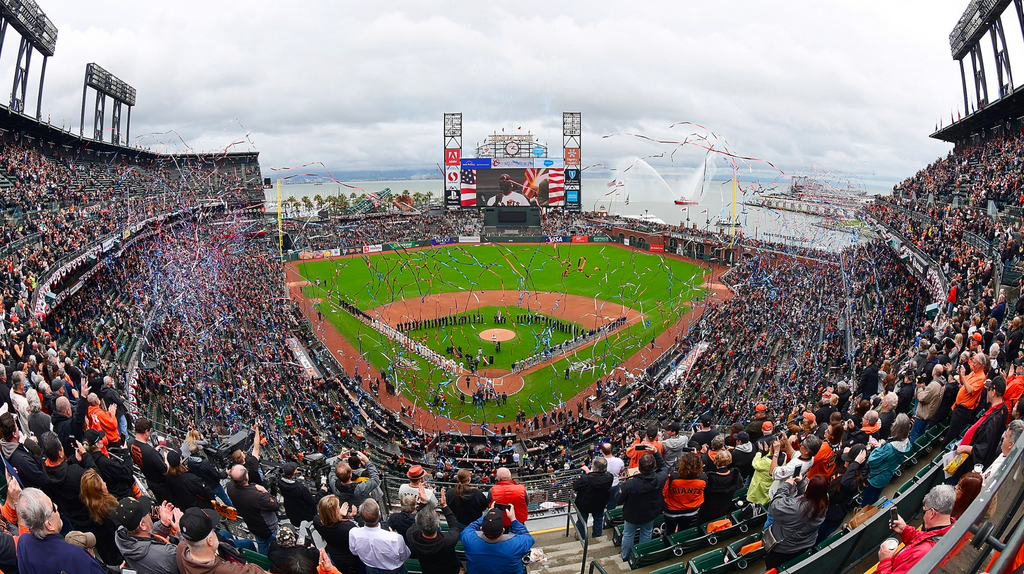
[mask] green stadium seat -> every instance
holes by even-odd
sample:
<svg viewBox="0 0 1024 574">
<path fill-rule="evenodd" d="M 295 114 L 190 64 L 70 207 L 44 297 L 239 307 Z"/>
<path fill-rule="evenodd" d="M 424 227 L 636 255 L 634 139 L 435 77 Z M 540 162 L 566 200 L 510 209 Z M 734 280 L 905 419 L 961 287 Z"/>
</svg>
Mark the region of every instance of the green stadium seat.
<svg viewBox="0 0 1024 574">
<path fill-rule="evenodd" d="M 789 561 L 781 565 L 778 570 L 779 572 L 783 572 L 801 562 L 809 557 L 813 554 L 813 550 L 808 550 L 803 553 Z"/>
<path fill-rule="evenodd" d="M 748 545 L 753 544 L 762 540 L 762 533 L 758 531 L 754 533 L 728 545 L 726 549 L 731 559 L 737 569 L 742 570 L 746 569 L 751 563 L 761 560 L 766 554 L 763 547 L 750 551 L 746 554 L 740 554 L 741 550 Z"/>
<path fill-rule="evenodd" d="M 844 527 L 837 530 L 830 535 L 815 546 L 815 550 L 820 550 L 834 543 L 847 534 L 848 530 Z"/>
<path fill-rule="evenodd" d="M 747 493 L 748 489 L 746 487 L 742 487 L 735 492 L 733 497 L 733 501 L 745 500 Z"/>
<path fill-rule="evenodd" d="M 681 562 L 667 566 L 651 571 L 651 574 L 686 574 L 688 566 L 686 562 Z"/>
<path fill-rule="evenodd" d="M 406 560 L 405 565 L 408 574 L 422 574 L 422 567 L 418 559 L 410 558 Z"/>
<path fill-rule="evenodd" d="M 734 570 L 736 566 L 731 560 L 726 549 L 722 548 L 717 548 L 691 559 L 688 563 L 688 574 L 725 574 Z"/>
<path fill-rule="evenodd" d="M 632 546 L 629 561 L 631 569 L 643 568 L 667 560 L 673 556 L 680 557 L 687 553 L 706 545 L 707 538 L 698 527 L 693 527 L 671 535 L 667 540 L 663 537 L 657 537 L 647 542 Z"/>
<path fill-rule="evenodd" d="M 269 572 L 272 567 L 272 565 L 268 557 L 248 549 L 241 549 L 242 552 L 248 563 L 253 564 Z"/>
<path fill-rule="evenodd" d="M 916 476 L 912 477 L 899 486 L 896 492 L 898 496 L 901 495 L 908 490 L 915 484 L 917 480 Z"/>
<path fill-rule="evenodd" d="M 624 523 L 614 527 L 613 532 L 613 544 L 620 547 L 624 530 Z M 663 515 L 658 515 L 655 519 L 652 534 L 652 539 L 661 537 L 660 529 L 664 523 L 664 519 Z M 639 538 L 639 530 L 636 537 Z"/>
<path fill-rule="evenodd" d="M 623 523 L 622 512 L 622 507 L 615 507 L 617 508 L 605 512 L 604 519 L 604 523 L 606 527 L 621 524 Z"/>
</svg>

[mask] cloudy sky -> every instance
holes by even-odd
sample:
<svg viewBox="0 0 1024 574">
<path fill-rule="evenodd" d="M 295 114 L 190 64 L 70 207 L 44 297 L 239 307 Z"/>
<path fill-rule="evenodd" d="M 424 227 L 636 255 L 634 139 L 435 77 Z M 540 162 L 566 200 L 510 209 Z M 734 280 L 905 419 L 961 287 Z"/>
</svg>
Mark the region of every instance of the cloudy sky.
<svg viewBox="0 0 1024 574">
<path fill-rule="evenodd" d="M 553 147 L 561 146 L 561 111 L 581 111 L 584 124 L 583 161 L 613 165 L 624 157 L 657 154 L 667 148 L 626 137 L 600 138 L 607 134 L 628 132 L 679 140 L 690 130 L 668 125 L 682 121 L 700 122 L 725 138 L 735 153 L 761 157 L 792 173 L 813 165 L 851 172 L 883 183 L 901 180 L 946 151 L 949 147 L 926 136 L 962 104 L 959 69 L 949 54 L 948 36 L 968 0 L 823 2 L 819 1 L 649 2 L 293 2 L 182 0 L 171 2 L 37 0 L 59 29 L 56 55 L 48 64 L 42 115 L 56 125 L 79 126 L 84 65 L 94 61 L 138 89 L 138 103 L 133 112 L 132 141 L 171 152 L 187 145 L 198 150 L 220 149 L 248 135 L 265 169 L 320 161 L 337 171 L 398 168 L 431 169 L 442 157 L 442 113 L 462 111 L 466 150 L 493 130 L 530 130 Z M 1024 61 L 1024 46 L 1012 6 L 1005 18 L 1011 60 Z M 0 56 L 0 78 L 12 78 L 17 39 L 11 32 Z M 682 169 L 699 161 L 700 150 L 677 155 L 675 167 L 665 159 L 650 160 L 660 170 Z M 29 83 L 28 112 L 34 112 L 39 57 Z"/>
</svg>

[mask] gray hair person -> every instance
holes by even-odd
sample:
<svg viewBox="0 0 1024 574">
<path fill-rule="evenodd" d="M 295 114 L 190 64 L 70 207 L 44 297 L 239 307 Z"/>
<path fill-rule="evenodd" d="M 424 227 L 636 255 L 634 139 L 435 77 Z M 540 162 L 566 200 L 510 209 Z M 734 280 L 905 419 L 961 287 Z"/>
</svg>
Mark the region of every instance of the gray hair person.
<svg viewBox="0 0 1024 574">
<path fill-rule="evenodd" d="M 898 560 L 902 571 L 909 570 L 933 547 L 937 538 L 945 534 L 952 526 L 953 521 L 951 516 L 956 498 L 954 486 L 944 484 L 933 487 L 922 500 L 923 526 L 919 529 L 907 525 L 903 518 L 898 515 L 888 525 L 897 534 L 904 544 L 902 548 L 883 543 L 878 550 L 879 570 L 891 571 L 894 559 Z"/>
<path fill-rule="evenodd" d="M 57 507 L 45 493 L 37 488 L 27 488 L 18 493 L 16 483 L 12 479 L 8 484 L 12 487 L 9 495 L 18 497 L 18 510 L 19 522 L 27 528 L 32 536 L 22 536 L 18 539 L 17 552 L 19 563 L 30 564 L 32 572 L 78 572 L 94 574 L 100 574 L 104 571 L 100 563 L 82 548 L 66 541 L 60 535 L 63 524 Z"/>
</svg>

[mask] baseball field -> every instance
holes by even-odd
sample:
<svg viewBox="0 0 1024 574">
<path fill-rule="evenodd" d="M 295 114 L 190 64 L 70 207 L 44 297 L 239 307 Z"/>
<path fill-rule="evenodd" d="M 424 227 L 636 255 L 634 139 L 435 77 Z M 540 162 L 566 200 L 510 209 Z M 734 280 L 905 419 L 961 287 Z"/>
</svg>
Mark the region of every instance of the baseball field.
<svg viewBox="0 0 1024 574">
<path fill-rule="evenodd" d="M 524 245 L 478 244 L 400 251 L 299 263 L 299 272 L 308 283 L 303 293 L 314 301 L 325 319 L 377 370 L 386 370 L 400 391 L 421 407 L 452 419 L 500 424 L 513 421 L 520 407 L 531 417 L 554 408 L 597 380 L 652 341 L 705 295 L 700 286 L 707 269 L 682 260 L 600 244 L 532 244 Z M 400 328 L 411 340 L 458 364 L 463 373 L 447 373 L 404 345 L 389 339 L 342 308 L 341 300 L 392 327 Z M 469 372 L 470 357 L 484 359 L 475 366 L 509 396 L 508 404 L 475 406 L 463 393 L 473 391 L 459 381 Z M 568 352 L 548 353 L 551 348 L 586 333 L 591 333 Z M 538 364 L 514 374 L 508 374 L 513 364 L 527 359 Z M 494 332 L 503 335 L 500 350 L 496 351 Z M 624 325 L 599 330 L 619 318 Z"/>
</svg>

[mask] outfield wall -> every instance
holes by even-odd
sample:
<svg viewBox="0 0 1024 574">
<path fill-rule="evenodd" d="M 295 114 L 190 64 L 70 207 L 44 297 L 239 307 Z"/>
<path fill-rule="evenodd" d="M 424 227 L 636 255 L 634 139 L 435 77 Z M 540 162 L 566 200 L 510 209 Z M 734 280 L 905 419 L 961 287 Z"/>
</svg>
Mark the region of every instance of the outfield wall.
<svg viewBox="0 0 1024 574">
<path fill-rule="evenodd" d="M 320 250 L 304 250 L 292 251 L 286 254 L 285 261 L 312 260 L 360 254 L 368 254 L 434 246 L 489 243 L 502 244 L 617 243 L 631 247 L 630 237 L 618 237 L 602 234 L 595 235 L 515 236 L 464 236 L 435 238 L 431 239 L 351 246 Z M 672 253 L 708 263 L 712 261 L 714 250 L 709 247 L 693 248 L 692 244 L 685 247 L 681 244 L 675 247 L 662 244 L 649 244 L 645 243 L 639 246 L 631 245 L 636 249 L 654 253 Z M 726 249 L 736 252 L 740 251 L 740 245 Z"/>
</svg>

